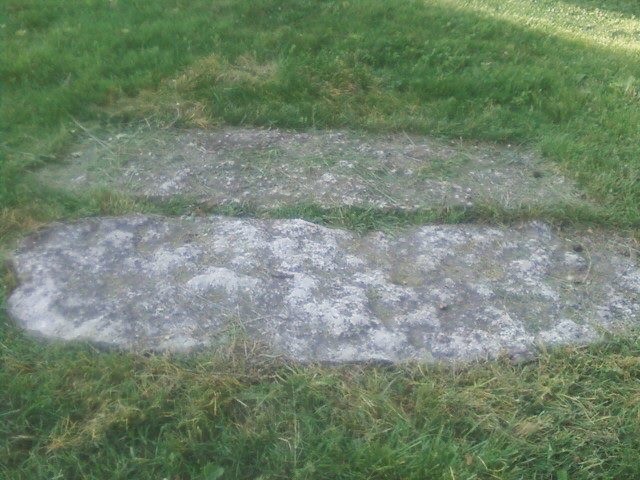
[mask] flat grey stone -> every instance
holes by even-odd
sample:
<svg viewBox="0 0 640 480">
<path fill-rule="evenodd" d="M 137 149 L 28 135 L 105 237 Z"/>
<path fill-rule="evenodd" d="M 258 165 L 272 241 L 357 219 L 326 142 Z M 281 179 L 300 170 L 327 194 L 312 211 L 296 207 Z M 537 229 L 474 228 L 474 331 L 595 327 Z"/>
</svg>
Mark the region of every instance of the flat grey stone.
<svg viewBox="0 0 640 480">
<path fill-rule="evenodd" d="M 507 146 L 439 141 L 431 138 L 402 135 L 373 136 L 331 131 L 300 133 L 272 130 L 228 128 L 218 131 L 143 130 L 87 139 L 72 149 L 71 153 L 63 165 L 51 165 L 36 174 L 45 184 L 75 190 L 106 188 L 142 197 L 166 199 L 180 195 L 213 205 L 246 203 L 262 209 L 312 203 L 327 207 L 352 206 L 411 210 L 415 209 L 490 204 L 512 209 L 524 206 L 581 205 L 587 203 L 575 185 L 533 154 Z"/>
<path fill-rule="evenodd" d="M 507 354 L 517 357 L 534 353 L 539 346 L 589 342 L 608 332 L 638 325 L 640 310 L 640 273 L 634 252 L 612 237 L 597 238 L 578 233 L 554 232 L 547 224 L 533 222 L 510 228 L 463 225 L 438 225 L 407 229 L 393 234 L 373 233 L 363 236 L 298 220 L 262 220 L 219 217 L 167 218 L 152 216 L 130 216 L 119 218 L 86 219 L 72 224 L 57 224 L 24 240 L 12 259 L 19 283 L 7 302 L 10 314 L 20 326 L 38 335 L 62 340 L 85 339 L 101 344 L 135 350 L 184 351 L 213 344 L 236 332 L 269 345 L 274 351 L 300 361 L 346 361 L 469 360 Z"/>
</svg>

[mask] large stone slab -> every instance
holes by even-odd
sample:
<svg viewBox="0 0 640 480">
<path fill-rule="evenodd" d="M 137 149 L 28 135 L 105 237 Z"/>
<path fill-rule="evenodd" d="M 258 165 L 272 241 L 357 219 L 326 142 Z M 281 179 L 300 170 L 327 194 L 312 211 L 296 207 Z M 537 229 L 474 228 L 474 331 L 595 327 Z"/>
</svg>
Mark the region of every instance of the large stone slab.
<svg viewBox="0 0 640 480">
<path fill-rule="evenodd" d="M 507 354 L 517 357 L 535 352 L 537 346 L 592 341 L 605 332 L 638 325 L 640 318 L 640 272 L 633 251 L 611 238 L 599 239 L 579 234 L 557 233 L 545 224 L 533 222 L 510 228 L 463 225 L 438 225 L 413 228 L 391 234 L 374 233 L 363 236 L 298 220 L 264 220 L 217 217 L 167 218 L 151 216 L 132 216 L 120 218 L 86 219 L 73 224 L 58 224 L 24 240 L 12 260 L 20 284 L 8 299 L 9 314 L 25 329 L 46 337 L 68 340 L 83 339 L 127 349 L 184 351 L 212 344 L 232 331 L 269 344 L 277 352 L 301 361 L 427 360 L 467 360 Z"/>
<path fill-rule="evenodd" d="M 63 165 L 51 165 L 37 174 L 44 183 L 67 189 L 83 189 L 104 187 L 139 196 L 164 199 L 181 195 L 211 204 L 245 203 L 264 208 L 313 203 L 327 207 L 348 206 L 406 209 L 435 208 L 445 206 L 469 206 L 480 203 L 512 208 L 586 203 L 573 184 L 536 156 L 521 149 L 505 146 L 440 141 L 430 138 L 404 135 L 366 136 L 345 132 L 325 132 L 299 133 L 274 130 L 227 128 L 217 131 L 144 130 L 90 138 L 75 147 Z"/>
</svg>

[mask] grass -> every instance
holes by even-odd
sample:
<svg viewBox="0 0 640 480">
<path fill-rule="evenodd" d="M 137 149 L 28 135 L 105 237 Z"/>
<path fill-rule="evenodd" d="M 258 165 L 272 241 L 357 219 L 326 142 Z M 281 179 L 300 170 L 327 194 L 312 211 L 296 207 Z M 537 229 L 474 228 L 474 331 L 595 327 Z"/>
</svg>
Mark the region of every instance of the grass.
<svg viewBox="0 0 640 480">
<path fill-rule="evenodd" d="M 10 479 L 59 478 L 159 479 L 265 478 L 636 478 L 640 475 L 638 451 L 640 447 L 639 344 L 637 337 L 588 348 L 567 349 L 542 356 L 537 362 L 518 366 L 501 361 L 464 368 L 411 365 L 399 367 L 367 366 L 338 367 L 295 366 L 263 356 L 257 346 L 249 344 L 250 360 L 240 339 L 230 342 L 225 352 L 205 353 L 191 359 L 99 353 L 86 346 L 43 346 L 5 329 L 1 356 L 4 366 L 0 374 L 3 421 L 0 425 L 0 472 Z"/>
<path fill-rule="evenodd" d="M 488 205 L 469 210 L 432 210 L 410 213 L 356 209 L 327 209 L 307 204 L 267 213 L 248 206 L 215 212 L 250 216 L 295 217 L 362 230 L 441 221 L 509 221 L 515 218 L 545 218 L 562 223 L 637 230 L 640 225 L 640 3 L 630 0 L 368 0 L 357 1 L 257 0 L 57 1 L 3 0 L 0 4 L 0 80 L 0 253 L 23 233 L 54 220 L 131 212 L 198 213 L 199 206 L 183 198 L 159 205 L 102 191 L 79 195 L 35 188 L 25 174 L 43 164 L 59 161 L 81 130 L 75 121 L 95 129 L 145 121 L 174 126 L 257 125 L 290 128 L 344 128 L 377 132 L 394 131 L 518 144 L 544 154 L 599 202 L 600 209 L 501 212 Z M 262 356 L 260 348 L 246 358 L 242 339 L 231 341 L 225 352 L 207 352 L 190 359 L 96 352 L 87 346 L 42 345 L 13 329 L 0 309 L 0 475 L 7 479 L 68 478 L 214 479 L 219 478 L 640 478 L 640 337 L 616 338 L 597 346 L 543 353 L 537 362 L 516 366 L 501 362 L 461 367 L 297 366 Z M 11 288 L 11 274 L 3 271 L 0 288 Z"/>
<path fill-rule="evenodd" d="M 78 130 L 70 117 L 93 124 L 151 119 L 182 124 L 209 125 L 219 123 L 266 125 L 295 128 L 341 127 L 379 131 L 400 131 L 524 144 L 556 161 L 566 173 L 578 180 L 605 207 L 611 224 L 636 227 L 640 220 L 639 108 L 640 68 L 636 60 L 640 43 L 635 35 L 640 9 L 631 2 L 575 2 L 515 0 L 401 2 L 374 0 L 364 2 L 258 1 L 181 2 L 176 0 L 153 2 L 87 2 L 81 9 L 73 2 L 61 2 L 55 12 L 40 1 L 5 1 L 7 15 L 2 28 L 6 48 L 0 74 L 4 80 L 2 119 L 5 158 L 0 193 L 4 205 L 23 206 L 32 193 L 18 188 L 24 167 L 54 160 Z"/>
</svg>

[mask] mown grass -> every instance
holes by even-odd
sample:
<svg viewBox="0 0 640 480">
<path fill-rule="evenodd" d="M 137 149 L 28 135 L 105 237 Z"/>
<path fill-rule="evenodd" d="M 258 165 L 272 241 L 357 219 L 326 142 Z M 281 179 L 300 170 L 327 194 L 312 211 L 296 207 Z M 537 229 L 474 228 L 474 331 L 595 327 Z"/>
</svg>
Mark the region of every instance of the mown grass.
<svg viewBox="0 0 640 480">
<path fill-rule="evenodd" d="M 453 0 L 408 1 L 318 2 L 301 0 L 121 2 L 113 1 L 59 2 L 54 9 L 41 0 L 6 1 L 2 32 L 5 46 L 0 74 L 4 81 L 2 120 L 5 159 L 0 194 L 3 205 L 27 205 L 33 192 L 18 189 L 24 166 L 51 161 L 78 130 L 71 116 L 85 123 L 150 119 L 189 124 L 242 123 L 296 128 L 331 127 L 407 132 L 523 143 L 557 161 L 569 175 L 579 180 L 607 210 L 611 225 L 637 226 L 640 220 L 639 102 L 640 75 L 638 30 L 640 9 L 634 2 Z"/>
<path fill-rule="evenodd" d="M 64 478 L 155 479 L 270 478 L 383 478 L 410 479 L 441 478 L 637 478 L 640 474 L 638 451 L 640 447 L 640 344 L 637 337 L 588 348 L 574 348 L 542 355 L 537 362 L 516 366 L 500 361 L 464 368 L 411 365 L 396 367 L 372 366 L 295 366 L 263 355 L 261 348 L 232 339 L 225 350 L 188 359 L 97 352 L 87 346 L 46 347 L 5 329 L 2 340 L 0 382 L 3 420 L 0 424 L 0 471 L 7 479 Z"/>
<path fill-rule="evenodd" d="M 200 207 L 184 199 L 160 205 L 102 192 L 80 195 L 35 188 L 26 178 L 26 171 L 57 160 L 80 130 L 74 120 L 89 126 L 145 121 L 182 126 L 227 123 L 298 128 L 342 128 L 407 132 L 523 144 L 548 156 L 601 203 L 603 211 L 522 211 L 516 215 L 609 227 L 637 228 L 640 223 L 640 37 L 640 4 L 631 0 L 365 0 L 361 1 L 255 0 L 60 1 L 2 0 L 0 10 L 2 96 L 0 110 L 0 250 L 19 234 L 51 220 L 137 211 L 196 212 Z M 501 362 L 454 368 L 407 366 L 294 366 L 252 350 L 246 357 L 241 339 L 222 352 L 207 352 L 189 359 L 97 352 L 88 347 L 45 345 L 27 338 L 11 326 L 0 307 L 0 476 L 8 479 L 97 478 L 186 479 L 251 478 L 640 478 L 640 340 L 636 335 L 591 347 L 543 353 L 537 362 L 516 366 Z M 300 217 L 361 230 L 435 221 L 509 221 L 509 216 L 488 206 L 469 211 L 386 212 L 301 205 L 277 212 L 260 212 L 248 207 L 218 213 Z M 13 280 L 5 268 L 0 287 L 9 289 Z"/>
</svg>

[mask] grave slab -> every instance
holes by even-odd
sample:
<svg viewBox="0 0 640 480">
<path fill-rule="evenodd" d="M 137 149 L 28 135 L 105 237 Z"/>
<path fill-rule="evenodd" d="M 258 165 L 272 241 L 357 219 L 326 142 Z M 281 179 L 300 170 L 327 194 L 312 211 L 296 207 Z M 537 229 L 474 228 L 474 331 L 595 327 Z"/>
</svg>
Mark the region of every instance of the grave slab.
<svg viewBox="0 0 640 480">
<path fill-rule="evenodd" d="M 309 132 L 304 133 L 262 129 L 225 128 L 215 131 L 146 129 L 88 137 L 72 148 L 64 163 L 46 167 L 36 174 L 46 186 L 75 190 L 105 188 L 144 198 L 167 199 L 180 196 L 210 205 L 246 204 L 265 209 L 310 204 L 332 207 L 350 206 L 407 210 L 488 204 L 510 209 L 566 205 L 587 205 L 585 195 L 551 165 L 532 153 L 513 146 L 444 141 L 431 138 L 400 134 L 380 136 L 334 131 Z"/>
<path fill-rule="evenodd" d="M 544 346 L 591 342 L 608 332 L 623 331 L 640 323 L 640 271 L 635 249 L 612 235 L 554 230 L 544 223 L 531 222 L 509 227 L 470 225 L 435 225 L 410 228 L 389 233 L 376 232 L 363 235 L 297 220 L 268 220 L 221 217 L 170 218 L 138 215 L 115 218 L 92 218 L 66 224 L 56 224 L 24 239 L 11 260 L 19 283 L 8 300 L 8 311 L 17 324 L 36 335 L 59 340 L 88 340 L 97 344 L 137 351 L 187 351 L 216 345 L 232 334 L 267 344 L 274 352 L 302 362 L 405 361 L 465 361 L 506 355 L 525 358 Z"/>
</svg>

